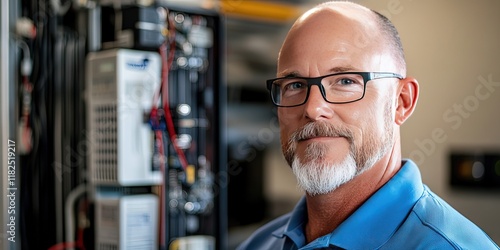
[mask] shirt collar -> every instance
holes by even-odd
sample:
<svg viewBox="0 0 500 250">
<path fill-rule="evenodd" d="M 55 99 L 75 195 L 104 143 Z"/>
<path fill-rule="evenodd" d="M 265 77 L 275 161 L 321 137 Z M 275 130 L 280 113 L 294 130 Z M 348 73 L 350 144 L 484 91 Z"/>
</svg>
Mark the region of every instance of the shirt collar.
<svg viewBox="0 0 500 250">
<path fill-rule="evenodd" d="M 296 205 L 292 212 L 292 213 L 286 225 L 283 226 L 274 231 L 273 234 L 276 237 L 282 238 L 287 235 L 295 244 L 295 245 L 300 246 L 305 245 L 305 237 L 303 229 L 305 223 L 307 219 L 307 211 L 306 200 L 303 196 Z"/>
<path fill-rule="evenodd" d="M 328 247 L 329 244 L 346 249 L 358 249 L 375 248 L 384 244 L 394 233 L 407 216 L 414 204 L 421 196 L 424 190 L 419 170 L 415 163 L 410 160 L 406 160 L 397 174 L 393 177 L 337 228 L 331 234 L 323 236 L 307 245 L 313 248 Z M 273 236 L 280 237 L 288 236 L 299 247 L 305 245 L 305 239 L 303 228 L 307 216 L 305 198 L 302 198 L 292 212 L 292 214 L 287 224 L 274 232 Z"/>
</svg>

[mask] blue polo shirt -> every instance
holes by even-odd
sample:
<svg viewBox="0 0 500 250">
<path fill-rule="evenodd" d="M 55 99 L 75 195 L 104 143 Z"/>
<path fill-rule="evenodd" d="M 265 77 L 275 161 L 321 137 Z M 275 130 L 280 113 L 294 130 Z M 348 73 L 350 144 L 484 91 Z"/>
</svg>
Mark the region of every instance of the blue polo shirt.
<svg viewBox="0 0 500 250">
<path fill-rule="evenodd" d="M 374 194 L 360 207 L 331 233 L 306 244 L 303 228 L 307 220 L 305 197 L 301 199 L 292 212 L 274 220 L 256 231 L 253 235 L 239 246 L 238 250 L 250 249 L 383 249 L 499 249 L 497 245 L 479 228 L 431 191 L 427 186 L 423 185 L 420 173 L 415 163 L 407 159 L 397 174 Z"/>
</svg>

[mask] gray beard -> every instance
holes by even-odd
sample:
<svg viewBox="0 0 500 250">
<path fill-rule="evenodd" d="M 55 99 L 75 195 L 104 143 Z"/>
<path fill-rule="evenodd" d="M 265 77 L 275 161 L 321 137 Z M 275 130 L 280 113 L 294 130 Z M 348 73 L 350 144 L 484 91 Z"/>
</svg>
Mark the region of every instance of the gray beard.
<svg viewBox="0 0 500 250">
<path fill-rule="evenodd" d="M 312 143 L 307 148 L 305 154 L 306 156 L 303 162 L 294 154 L 291 166 L 297 180 L 299 187 L 312 196 L 320 194 L 325 194 L 333 191 L 343 184 L 348 182 L 365 171 L 369 169 L 379 160 L 385 155 L 390 147 L 391 143 L 384 143 L 382 147 L 368 149 L 357 149 L 352 142 L 350 151 L 342 161 L 337 163 L 328 162 L 324 160 L 325 156 L 329 150 L 327 146 L 317 143 Z"/>
<path fill-rule="evenodd" d="M 357 172 L 356 163 L 352 154 L 348 154 L 346 158 L 342 162 L 330 164 L 324 161 L 318 160 L 306 160 L 304 164 L 302 164 L 297 156 L 294 156 L 291 166 L 294 173 L 297 179 L 298 185 L 306 192 L 311 195 L 325 194 L 334 190 L 343 184 L 349 181 L 356 176 Z M 308 154 L 308 158 L 312 158 L 316 156 Z M 315 152 L 323 152 L 326 150 L 319 150 Z M 318 155 L 324 153 L 312 153 Z M 316 159 L 322 159 L 320 157 Z"/>
<path fill-rule="evenodd" d="M 296 177 L 299 187 L 310 195 L 326 194 L 333 191 L 343 184 L 348 182 L 365 171 L 369 169 L 387 153 L 393 144 L 393 131 L 390 126 L 390 107 L 388 103 L 386 107 L 388 116 L 385 121 L 384 128 L 387 133 L 383 138 L 378 138 L 374 135 L 368 136 L 361 146 L 355 146 L 353 138 L 353 134 L 348 128 L 340 126 L 334 126 L 325 122 L 314 122 L 306 124 L 305 126 L 293 133 L 285 147 L 284 154 Z M 330 136 L 343 137 L 347 139 L 350 145 L 349 154 L 340 162 L 336 163 L 332 163 L 325 160 L 326 154 L 330 151 L 329 147 L 321 143 L 310 143 L 306 149 L 305 158 L 301 161 L 295 153 L 297 141 L 318 136 Z"/>
</svg>

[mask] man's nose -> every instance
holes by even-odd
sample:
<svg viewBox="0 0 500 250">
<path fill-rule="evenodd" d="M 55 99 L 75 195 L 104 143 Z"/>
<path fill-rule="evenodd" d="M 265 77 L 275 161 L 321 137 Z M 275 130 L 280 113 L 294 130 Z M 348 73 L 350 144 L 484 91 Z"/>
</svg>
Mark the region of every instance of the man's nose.
<svg viewBox="0 0 500 250">
<path fill-rule="evenodd" d="M 335 114 L 332 108 L 333 104 L 328 103 L 323 96 L 319 87 L 320 86 L 311 86 L 309 93 L 308 101 L 303 105 L 305 106 L 304 111 L 306 117 L 312 120 L 316 120 L 329 119 Z"/>
</svg>

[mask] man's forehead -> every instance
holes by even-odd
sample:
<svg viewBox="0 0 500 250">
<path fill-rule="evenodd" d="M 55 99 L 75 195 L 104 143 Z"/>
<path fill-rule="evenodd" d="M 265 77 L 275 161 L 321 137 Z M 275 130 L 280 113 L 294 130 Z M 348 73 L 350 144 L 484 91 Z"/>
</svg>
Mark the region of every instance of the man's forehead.
<svg viewBox="0 0 500 250">
<path fill-rule="evenodd" d="M 338 18 L 343 18 L 348 19 L 362 23 L 366 25 L 372 25 L 374 18 L 373 12 L 369 9 L 363 6 L 356 4 L 348 2 L 329 2 L 327 3 L 321 4 L 311 9 L 298 18 L 295 24 L 296 25 L 313 20 L 328 21 L 333 21 Z"/>
<path fill-rule="evenodd" d="M 282 47 L 282 52 L 286 51 L 289 52 L 294 50 L 315 49 L 322 51 L 333 50 L 338 53 L 346 52 L 350 50 L 354 47 L 362 49 L 368 49 L 369 44 L 379 41 L 379 32 L 377 32 L 377 27 L 371 27 L 376 24 L 371 24 L 367 21 L 362 21 L 354 20 L 350 17 L 346 18 L 343 16 L 332 16 L 332 13 L 322 11 L 321 13 L 315 13 L 307 18 L 296 23 L 289 32 Z"/>
<path fill-rule="evenodd" d="M 303 47 L 311 44 L 323 46 L 331 45 L 332 39 L 338 40 L 347 44 L 353 44 L 358 47 L 365 47 L 370 41 L 378 40 L 379 26 L 373 12 L 365 7 L 346 2 L 334 2 L 320 5 L 303 14 L 293 25 L 288 34 L 284 42 L 283 47 L 292 42 L 295 46 Z M 320 44 L 325 41 L 328 44 Z"/>
</svg>

